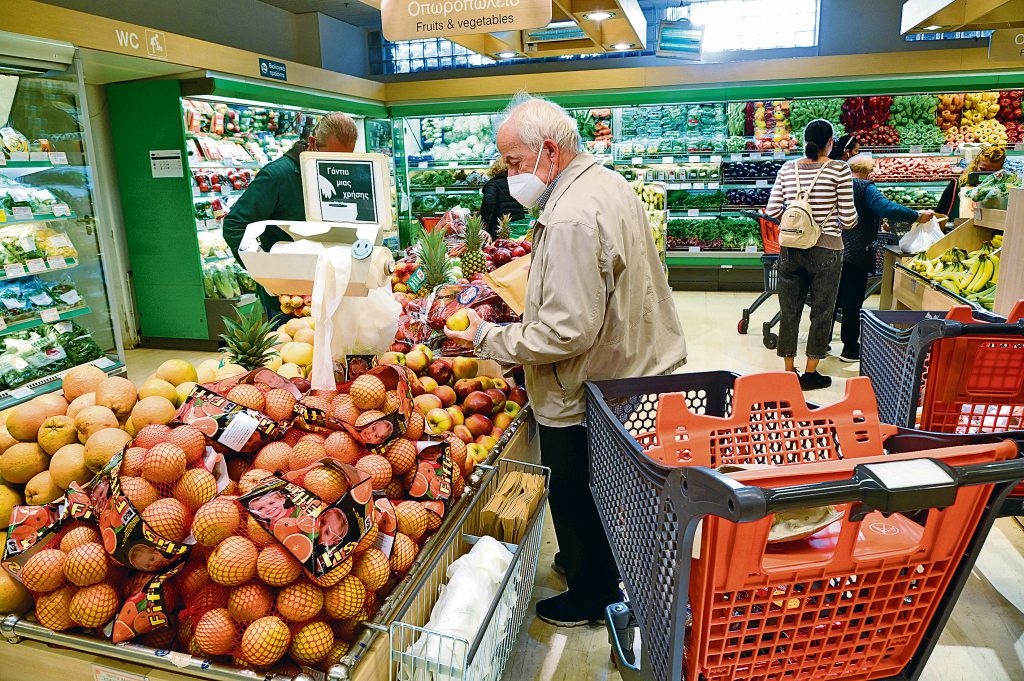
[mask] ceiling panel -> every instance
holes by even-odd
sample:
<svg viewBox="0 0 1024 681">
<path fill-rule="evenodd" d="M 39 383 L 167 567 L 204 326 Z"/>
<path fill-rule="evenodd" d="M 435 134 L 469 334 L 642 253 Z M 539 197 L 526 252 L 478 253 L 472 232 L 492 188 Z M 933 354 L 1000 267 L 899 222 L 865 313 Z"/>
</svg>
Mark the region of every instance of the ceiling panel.
<svg viewBox="0 0 1024 681">
<path fill-rule="evenodd" d="M 348 1 L 342 0 L 260 0 L 265 3 L 296 14 L 318 12 L 353 25 L 365 28 L 380 28 L 380 11 L 357 0 Z"/>
</svg>

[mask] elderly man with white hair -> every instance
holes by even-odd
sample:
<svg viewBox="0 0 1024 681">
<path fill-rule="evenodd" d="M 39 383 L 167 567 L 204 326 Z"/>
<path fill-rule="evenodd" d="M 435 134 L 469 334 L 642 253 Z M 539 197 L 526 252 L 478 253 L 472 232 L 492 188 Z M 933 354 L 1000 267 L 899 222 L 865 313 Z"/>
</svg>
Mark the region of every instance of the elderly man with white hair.
<svg viewBox="0 0 1024 681">
<path fill-rule="evenodd" d="M 618 572 L 588 487 L 588 451 L 584 417 L 584 381 L 670 373 L 685 362 L 686 351 L 682 330 L 643 205 L 623 177 L 601 166 L 591 154 L 579 152 L 580 136 L 574 120 L 559 106 L 543 99 L 529 98 L 512 106 L 497 133 L 497 147 L 507 165 L 510 193 L 526 207 L 542 209 L 535 228 L 531 266 L 522 323 L 503 325 L 488 324 L 470 311 L 471 323 L 466 332 L 445 331 L 450 336 L 473 346 L 478 356 L 524 366 L 527 386 L 539 428 L 542 464 L 550 468 L 550 506 L 559 547 L 554 566 L 565 574 L 568 591 L 537 603 L 538 617 L 560 627 L 602 622 L 606 605 L 620 600 Z"/>
</svg>

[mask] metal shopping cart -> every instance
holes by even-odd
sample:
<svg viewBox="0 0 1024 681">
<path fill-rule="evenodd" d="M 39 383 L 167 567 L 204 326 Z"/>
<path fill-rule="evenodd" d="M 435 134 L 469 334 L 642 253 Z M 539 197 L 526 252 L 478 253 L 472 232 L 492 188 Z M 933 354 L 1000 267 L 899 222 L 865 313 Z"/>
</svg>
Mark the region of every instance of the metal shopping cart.
<svg viewBox="0 0 1024 681">
<path fill-rule="evenodd" d="M 591 488 L 630 601 L 608 607 L 608 630 L 614 658 L 624 679 L 739 681 L 835 679 L 845 681 L 917 678 L 940 634 L 1004 498 L 1024 473 L 1016 442 L 991 435 L 963 436 L 908 432 L 880 423 L 868 379 L 850 379 L 844 401 L 816 409 L 805 405 L 796 376 L 782 372 L 739 377 L 724 371 L 588 383 L 586 387 Z M 840 517 L 808 539 L 771 543 L 775 514 L 822 506 L 832 506 Z M 631 643 L 636 630 L 640 632 L 642 664 L 638 664 Z M 751 469 L 728 475 L 715 471 L 724 464 Z"/>
</svg>

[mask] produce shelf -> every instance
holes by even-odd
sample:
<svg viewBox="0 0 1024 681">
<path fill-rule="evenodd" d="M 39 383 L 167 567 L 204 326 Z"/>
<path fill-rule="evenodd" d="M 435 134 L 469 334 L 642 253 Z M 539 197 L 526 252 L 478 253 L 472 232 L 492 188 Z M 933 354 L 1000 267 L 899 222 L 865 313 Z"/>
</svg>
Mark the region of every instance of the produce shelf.
<svg viewBox="0 0 1024 681">
<path fill-rule="evenodd" d="M 677 209 L 668 209 L 669 217 L 711 217 L 715 216 L 736 217 L 741 217 L 743 212 L 751 212 L 755 207 L 740 207 L 731 210 L 725 209 L 689 209 L 685 208 Z M 689 210 L 697 210 L 696 215 L 690 215 Z"/>
<path fill-rule="evenodd" d="M 83 306 L 60 312 L 55 318 L 44 321 L 43 316 L 38 316 L 34 318 L 12 324 L 1 330 L 0 331 L 0 336 L 19 331 L 26 330 L 38 327 L 48 323 L 53 323 L 74 318 L 91 313 L 91 309 L 87 306 Z"/>
<path fill-rule="evenodd" d="M 875 185 L 883 187 L 890 186 L 913 187 L 931 187 L 948 184 L 948 182 L 953 178 L 946 178 L 948 179 L 921 181 L 874 181 Z"/>
<path fill-rule="evenodd" d="M 207 161 L 189 161 L 188 165 L 190 169 L 205 169 L 230 168 L 259 169 L 263 167 L 259 162 L 237 162 L 233 161 L 229 162 Z"/>
<path fill-rule="evenodd" d="M 787 154 L 777 155 L 772 151 L 755 151 L 733 152 L 724 151 L 707 153 L 703 152 L 698 154 L 682 153 L 676 154 L 672 152 L 640 155 L 615 159 L 614 165 L 619 166 L 642 165 L 673 165 L 693 163 L 713 163 L 744 162 L 754 160 L 784 160 L 800 158 L 801 154 Z"/>
<path fill-rule="evenodd" d="M 438 193 L 479 192 L 483 186 L 459 186 L 437 187 L 414 186 L 410 186 L 410 193 Z"/>
<path fill-rule="evenodd" d="M 666 264 L 670 267 L 688 266 L 707 267 L 762 267 L 761 258 L 764 252 L 714 251 L 702 251 L 692 252 L 676 250 L 668 250 L 666 257 Z"/>
<path fill-rule="evenodd" d="M 63 376 L 72 369 L 68 369 L 30 382 L 16 388 L 0 391 L 0 410 L 5 410 L 40 395 L 60 390 Z M 103 370 L 110 376 L 118 376 L 126 373 L 125 365 L 118 360 L 107 357 L 102 357 L 85 364 L 93 365 Z"/>
<path fill-rule="evenodd" d="M 426 169 L 473 169 L 490 168 L 491 162 L 487 160 L 480 160 L 446 161 L 432 160 L 430 161 L 409 161 L 408 166 L 409 170 Z"/>
<path fill-rule="evenodd" d="M 12 215 L 0 209 L 0 227 L 15 224 L 19 224 L 35 222 L 50 222 L 77 219 L 78 215 L 72 211 L 67 215 L 58 216 L 50 213 L 33 214 L 32 219 L 13 219 Z"/>
<path fill-rule="evenodd" d="M 20 278 L 57 270 L 71 269 L 77 266 L 78 262 L 76 258 L 66 258 L 55 257 L 51 258 L 41 259 L 30 261 L 26 265 L 16 264 L 5 265 L 0 271 L 0 281 Z"/>
</svg>

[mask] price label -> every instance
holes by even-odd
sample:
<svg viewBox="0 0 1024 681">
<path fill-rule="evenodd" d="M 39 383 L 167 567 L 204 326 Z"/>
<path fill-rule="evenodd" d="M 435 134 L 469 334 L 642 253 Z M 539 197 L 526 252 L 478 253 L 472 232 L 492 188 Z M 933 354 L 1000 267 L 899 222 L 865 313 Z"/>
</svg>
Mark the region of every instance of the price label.
<svg viewBox="0 0 1024 681">
<path fill-rule="evenodd" d="M 940 146 L 940 152 L 946 154 L 951 154 L 953 151 L 953 147 L 950 145 L 944 145 Z"/>
<path fill-rule="evenodd" d="M 224 250 L 216 250 L 215 253 L 215 257 L 219 258 L 220 259 L 226 259 L 228 256 L 228 252 Z"/>
<path fill-rule="evenodd" d="M 642 157 L 638 156 L 634 156 L 636 157 L 632 157 L 631 162 L 632 165 L 642 165 L 643 161 Z"/>
<path fill-rule="evenodd" d="M 21 386 L 10 391 L 11 397 L 18 399 L 24 399 L 30 397 L 34 394 L 33 390 L 25 386 Z"/>
<path fill-rule="evenodd" d="M 421 161 L 416 165 L 420 168 L 428 168 L 429 166 L 428 162 L 424 161 Z"/>
<path fill-rule="evenodd" d="M 52 211 L 54 216 L 58 217 L 63 216 L 70 216 L 71 212 L 69 206 L 64 203 L 58 203 L 53 205 Z"/>
<path fill-rule="evenodd" d="M 692 187 L 696 190 L 701 190 L 705 188 L 705 186 L 703 182 L 694 182 Z"/>
<path fill-rule="evenodd" d="M 41 311 L 40 316 L 41 320 L 45 323 L 52 323 L 60 320 L 60 313 L 55 309 L 49 309 Z"/>
<path fill-rule="evenodd" d="M 756 180 L 755 185 L 757 187 L 761 187 L 761 188 L 769 186 L 768 185 L 768 181 L 765 179 L 758 179 L 760 180 Z"/>
<path fill-rule="evenodd" d="M 712 155 L 710 158 L 710 162 L 713 163 L 721 163 L 723 159 L 724 158 L 720 155 Z"/>
<path fill-rule="evenodd" d="M 745 252 L 748 253 L 757 253 L 758 251 L 758 247 L 749 245 L 745 247 Z"/>
<path fill-rule="evenodd" d="M 435 187 L 435 193 L 440 194 L 446 193 L 445 192 L 445 187 Z"/>
<path fill-rule="evenodd" d="M 12 209 L 13 218 L 16 220 L 33 220 L 33 214 L 30 207 L 22 206 L 17 206 Z"/>
<path fill-rule="evenodd" d="M 673 184 L 669 184 L 665 187 L 669 190 L 678 190 L 682 188 L 682 187 L 680 183 L 671 183 Z"/>
<path fill-rule="evenodd" d="M 699 163 L 700 161 L 700 156 L 698 155 L 690 155 L 688 158 L 688 162 L 693 163 Z"/>
<path fill-rule="evenodd" d="M 5 166 L 7 165 L 7 161 L 6 157 L 1 151 L 0 154 L 0 167 Z"/>
<path fill-rule="evenodd" d="M 192 190 L 192 196 L 197 197 L 201 195 L 200 191 L 198 187 L 198 186 L 193 185 Z"/>
<path fill-rule="evenodd" d="M 685 183 L 680 183 L 679 188 L 683 190 L 687 190 L 692 188 L 692 184 L 688 182 L 683 182 Z"/>
<path fill-rule="evenodd" d="M 91 363 L 99 368 L 104 369 L 114 366 L 115 362 L 110 359 L 106 357 L 102 357 Z"/>
<path fill-rule="evenodd" d="M 147 681 L 148 677 L 141 675 L 132 673 L 118 669 L 110 668 L 94 664 L 92 665 L 93 673 L 93 681 Z"/>
<path fill-rule="evenodd" d="M 730 161 L 734 162 L 738 162 L 742 161 L 743 157 L 744 156 L 740 153 L 731 153 L 730 156 Z"/>
<path fill-rule="evenodd" d="M 414 293 L 418 292 L 425 282 L 425 274 L 422 268 L 418 267 L 410 276 L 406 283 L 410 291 Z"/>
<path fill-rule="evenodd" d="M 220 228 L 220 221 L 216 219 L 209 219 L 205 221 L 205 225 L 207 230 L 215 230 Z"/>
<path fill-rule="evenodd" d="M 32 259 L 27 261 L 27 268 L 30 273 L 35 273 L 43 271 L 47 269 L 44 259 Z"/>
<path fill-rule="evenodd" d="M 758 160 L 762 159 L 762 154 L 758 152 L 755 152 L 750 154 L 749 158 L 753 160 Z"/>
<path fill-rule="evenodd" d="M 65 152 L 49 152 L 48 156 L 50 164 L 57 165 L 68 165 L 68 160 Z"/>
<path fill-rule="evenodd" d="M 721 265 L 720 268 L 723 269 L 731 269 L 734 267 L 730 264 L 725 264 L 727 265 Z"/>
<path fill-rule="evenodd" d="M 66 268 L 68 265 L 67 260 L 63 257 L 50 257 L 46 259 L 47 266 L 51 269 L 59 269 Z"/>
<path fill-rule="evenodd" d="M 10 264 L 4 265 L 4 275 L 9 278 L 23 276 L 26 272 L 25 267 L 19 263 Z"/>
<path fill-rule="evenodd" d="M 909 153 L 914 154 L 919 154 L 923 153 L 923 145 L 911 145 L 909 148 Z"/>
<path fill-rule="evenodd" d="M 775 151 L 773 154 L 773 158 L 776 159 L 784 159 L 786 155 L 784 151 Z"/>
<path fill-rule="evenodd" d="M 718 182 L 709 182 L 707 186 L 709 188 L 707 189 L 716 190 L 720 188 L 720 183 Z"/>
<path fill-rule="evenodd" d="M 457 168 L 458 166 L 458 162 L 456 161 L 450 161 L 448 164 L 448 168 Z"/>
<path fill-rule="evenodd" d="M 666 157 L 662 157 L 661 162 L 663 164 L 673 164 L 674 162 L 674 157 L 670 156 L 664 156 Z"/>
<path fill-rule="evenodd" d="M 691 209 L 687 209 L 687 216 L 690 217 L 698 217 L 700 213 L 699 209 L 693 208 L 689 208 Z"/>
<path fill-rule="evenodd" d="M 1016 142 L 1014 145 L 1014 150 L 1017 151 L 1024 151 L 1024 142 Z"/>
<path fill-rule="evenodd" d="M 6 330 L 7 326 L 6 322 L 2 319 L 0 319 L 0 331 Z"/>
<path fill-rule="evenodd" d="M 10 160 L 15 161 L 30 161 L 30 156 L 28 152 L 10 152 Z"/>
<path fill-rule="evenodd" d="M 49 154 L 46 152 L 31 152 L 29 160 L 33 162 L 49 162 Z"/>
<path fill-rule="evenodd" d="M 693 253 L 697 253 L 701 250 L 699 246 L 689 246 L 687 250 L 688 252 Z"/>
</svg>

